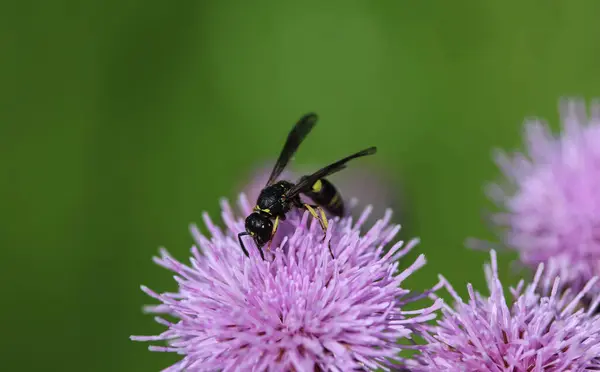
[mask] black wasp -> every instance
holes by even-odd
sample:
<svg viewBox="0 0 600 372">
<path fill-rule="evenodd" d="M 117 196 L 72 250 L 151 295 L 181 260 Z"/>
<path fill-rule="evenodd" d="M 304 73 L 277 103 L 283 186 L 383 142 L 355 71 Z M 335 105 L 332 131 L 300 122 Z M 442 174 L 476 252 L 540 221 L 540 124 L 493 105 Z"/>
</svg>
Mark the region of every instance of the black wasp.
<svg viewBox="0 0 600 372">
<path fill-rule="evenodd" d="M 302 177 L 296 184 L 282 180 L 275 182 L 298 148 L 317 122 L 317 114 L 311 113 L 302 117 L 294 126 L 288 136 L 285 144 L 273 169 L 266 185 L 259 195 L 254 211 L 245 220 L 245 231 L 238 234 L 239 243 L 245 255 L 250 256 L 242 241 L 242 236 L 251 235 L 259 250 L 260 256 L 264 260 L 263 246 L 272 239 L 276 232 L 280 221 L 286 220 L 286 213 L 295 207 L 308 210 L 313 217 L 318 220 L 325 234 L 328 222 L 323 209 L 327 210 L 332 216 L 342 216 L 344 212 L 344 206 L 342 198 L 333 184 L 324 178 L 345 168 L 348 161 L 360 157 L 374 154 L 377 147 L 371 147 L 346 157 L 321 169 L 310 175 Z M 300 194 L 304 194 L 313 200 L 317 205 L 306 204 L 301 201 Z M 330 253 L 333 258 L 333 252 L 329 246 Z"/>
</svg>

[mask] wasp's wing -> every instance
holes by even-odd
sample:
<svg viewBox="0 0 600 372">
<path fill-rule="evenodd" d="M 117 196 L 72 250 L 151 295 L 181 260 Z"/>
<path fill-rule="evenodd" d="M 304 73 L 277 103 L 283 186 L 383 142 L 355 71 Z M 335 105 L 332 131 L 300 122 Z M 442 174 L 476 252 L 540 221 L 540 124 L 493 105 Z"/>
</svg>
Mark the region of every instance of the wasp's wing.
<svg viewBox="0 0 600 372">
<path fill-rule="evenodd" d="M 356 158 L 374 154 L 376 153 L 376 147 L 371 147 L 346 157 L 321 169 L 314 173 L 304 178 L 285 193 L 286 198 L 292 198 L 302 193 L 309 191 L 315 182 L 320 179 L 335 173 L 345 168 L 348 161 Z"/>
<path fill-rule="evenodd" d="M 289 161 L 297 150 L 300 145 L 317 122 L 317 115 L 313 113 L 310 113 L 303 116 L 295 125 L 288 136 L 285 144 L 273 169 L 267 183 L 267 186 L 273 185 L 287 165 Z"/>
</svg>

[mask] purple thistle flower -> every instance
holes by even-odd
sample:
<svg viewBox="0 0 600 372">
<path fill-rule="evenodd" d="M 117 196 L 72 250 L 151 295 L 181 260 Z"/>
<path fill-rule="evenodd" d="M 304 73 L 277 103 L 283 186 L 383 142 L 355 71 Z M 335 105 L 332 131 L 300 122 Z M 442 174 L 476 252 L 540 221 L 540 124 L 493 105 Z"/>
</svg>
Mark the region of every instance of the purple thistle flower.
<svg viewBox="0 0 600 372">
<path fill-rule="evenodd" d="M 591 116 L 587 115 L 584 101 L 571 99 L 561 100 L 560 109 L 563 129 L 560 137 L 554 137 L 547 124 L 539 120 L 528 120 L 525 124 L 528 155 L 517 153 L 511 156 L 499 151 L 495 159 L 510 183 L 504 186 L 492 185 L 488 188 L 488 194 L 504 211 L 493 216 L 493 222 L 504 229 L 504 244 L 519 252 L 521 263 L 534 270 L 539 263 L 546 262 L 547 274 L 552 277 L 560 276 L 563 282 L 579 291 L 592 277 L 600 275 L 600 193 L 600 103 L 592 103 Z"/>
<path fill-rule="evenodd" d="M 416 359 L 408 362 L 410 371 L 491 371 L 538 372 L 600 370 L 600 317 L 592 312 L 600 301 L 600 295 L 588 309 L 581 308 L 580 301 L 596 282 L 596 278 L 591 279 L 580 292 L 575 294 L 561 286 L 559 277 L 552 281 L 542 275 L 545 264 L 540 264 L 532 282 L 524 288 L 524 281 L 520 282 L 516 288 L 510 288 L 513 299 L 509 305 L 504 295 L 504 288 L 498 277 L 496 253 L 491 250 L 491 265 L 486 265 L 485 270 L 490 296 L 486 297 L 474 291 L 472 285 L 468 285 L 469 300 L 466 304 L 442 276 L 442 282 L 456 302 L 453 308 L 443 305 L 443 315 L 425 336 L 427 344 L 421 347 L 421 352 Z"/>
<path fill-rule="evenodd" d="M 398 339 L 411 337 L 414 328 L 433 318 L 441 305 L 439 300 L 427 309 L 403 311 L 404 305 L 424 296 L 409 296 L 410 291 L 399 287 L 407 277 L 426 263 L 423 254 L 404 271 L 398 270 L 398 259 L 407 254 L 417 243 L 415 239 L 403 247 L 402 241 L 395 244 L 384 254 L 384 247 L 394 239 L 400 227 L 389 225 L 391 210 L 363 235 L 360 230 L 369 213 L 369 207 L 355 223 L 349 218 L 331 220 L 325 243 L 317 221 L 309 222 L 308 213 L 290 212 L 278 232 L 271 251 L 266 251 L 267 261 L 262 261 L 254 244 L 248 239 L 249 259 L 242 254 L 236 234 L 244 229 L 243 219 L 235 215 L 228 203 L 222 202 L 222 217 L 227 229 L 223 232 L 204 214 L 204 221 L 212 237 L 204 237 L 194 225 L 191 230 L 198 247 L 193 247 L 189 266 L 182 264 L 163 250 L 155 262 L 176 273 L 178 292 L 159 294 L 145 287 L 143 291 L 163 304 L 147 308 L 148 312 L 175 317 L 175 322 L 157 316 L 156 321 L 168 329 L 158 336 L 133 336 L 136 341 L 167 341 L 169 346 L 149 346 L 152 351 L 176 352 L 184 357 L 168 371 L 329 371 L 367 370 L 382 367 L 388 371 L 402 346 L 395 343 Z M 240 200 L 240 209 L 245 217 L 253 208 L 243 194 Z M 331 260 L 326 240 L 330 242 L 336 258 Z"/>
</svg>

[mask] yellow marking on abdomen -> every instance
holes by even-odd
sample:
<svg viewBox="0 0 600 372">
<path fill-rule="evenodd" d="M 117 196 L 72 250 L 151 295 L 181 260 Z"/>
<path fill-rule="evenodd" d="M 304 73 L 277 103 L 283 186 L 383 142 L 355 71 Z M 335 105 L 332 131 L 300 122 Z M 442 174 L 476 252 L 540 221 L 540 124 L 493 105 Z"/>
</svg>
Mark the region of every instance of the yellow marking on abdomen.
<svg viewBox="0 0 600 372">
<path fill-rule="evenodd" d="M 336 193 L 333 197 L 328 204 L 328 205 L 332 206 L 338 204 L 339 202 L 339 193 Z"/>
<path fill-rule="evenodd" d="M 322 180 L 318 180 L 313 184 L 312 189 L 312 191 L 316 193 L 320 192 L 322 189 L 323 185 L 321 181 Z"/>
</svg>

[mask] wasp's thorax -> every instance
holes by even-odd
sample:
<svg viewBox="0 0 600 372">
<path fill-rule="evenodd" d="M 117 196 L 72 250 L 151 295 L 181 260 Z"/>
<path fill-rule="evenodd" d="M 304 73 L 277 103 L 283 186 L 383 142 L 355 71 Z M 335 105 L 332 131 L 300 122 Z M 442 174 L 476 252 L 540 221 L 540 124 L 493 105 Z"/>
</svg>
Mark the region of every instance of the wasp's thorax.
<svg viewBox="0 0 600 372">
<path fill-rule="evenodd" d="M 263 189 L 258 197 L 257 202 L 256 210 L 264 212 L 272 216 L 282 216 L 290 210 L 291 206 L 289 201 L 285 200 L 284 195 L 294 185 L 287 181 L 280 181 Z"/>
</svg>

